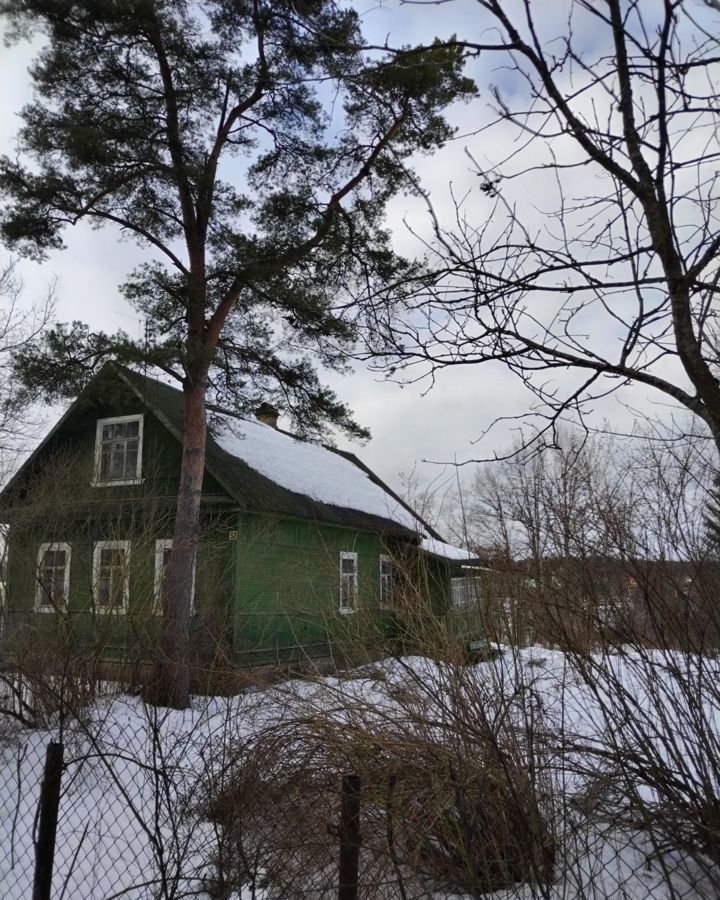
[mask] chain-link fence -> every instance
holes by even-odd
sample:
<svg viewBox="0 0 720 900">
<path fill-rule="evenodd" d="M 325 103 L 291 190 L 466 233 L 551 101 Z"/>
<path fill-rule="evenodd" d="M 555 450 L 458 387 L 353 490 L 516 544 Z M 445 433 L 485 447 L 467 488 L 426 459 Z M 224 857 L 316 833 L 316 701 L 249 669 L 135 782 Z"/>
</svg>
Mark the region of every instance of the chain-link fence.
<svg viewBox="0 0 720 900">
<path fill-rule="evenodd" d="M 190 710 L 160 709 L 102 679 L 80 692 L 69 674 L 32 682 L 16 673 L 4 673 L 0 741 L 0 896 L 11 898 L 222 898 L 248 900 L 478 898 L 678 898 L 684 900 L 719 896 L 720 796 L 712 770 L 717 714 L 702 699 L 691 709 L 681 677 L 699 687 L 688 670 L 672 674 L 673 693 L 663 696 L 657 683 L 652 698 L 625 659 L 621 683 L 655 713 L 643 722 L 620 718 L 617 696 L 608 696 L 597 672 L 590 680 L 560 652 L 527 647 L 472 666 L 418 657 L 384 660 L 328 676 L 267 679 L 231 697 L 196 697 Z M 641 724 L 658 755 L 637 743 Z M 616 716 L 610 733 L 608 710 Z"/>
</svg>

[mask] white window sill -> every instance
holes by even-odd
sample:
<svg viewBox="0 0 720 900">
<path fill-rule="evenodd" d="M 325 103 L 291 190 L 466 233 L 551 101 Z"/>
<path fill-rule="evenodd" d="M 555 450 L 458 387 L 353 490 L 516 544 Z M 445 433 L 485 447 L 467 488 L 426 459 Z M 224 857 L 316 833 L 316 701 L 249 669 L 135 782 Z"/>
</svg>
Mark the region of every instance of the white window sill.
<svg viewBox="0 0 720 900">
<path fill-rule="evenodd" d="M 97 616 L 105 616 L 112 615 L 123 616 L 123 617 L 127 615 L 127 608 L 119 608 L 105 609 L 96 607 L 90 611 L 94 612 Z"/>
<path fill-rule="evenodd" d="M 139 485 L 144 483 L 144 478 L 138 478 L 123 480 L 98 480 L 96 477 L 91 483 L 91 487 L 109 487 L 122 486 Z"/>
<path fill-rule="evenodd" d="M 55 607 L 51 605 L 43 605 L 39 606 L 34 606 L 34 612 L 40 614 L 64 613 L 67 612 L 67 609 L 60 609 Z"/>
<path fill-rule="evenodd" d="M 353 607 L 340 607 L 338 610 L 339 614 L 344 616 L 351 615 L 357 612 L 357 609 Z"/>
</svg>

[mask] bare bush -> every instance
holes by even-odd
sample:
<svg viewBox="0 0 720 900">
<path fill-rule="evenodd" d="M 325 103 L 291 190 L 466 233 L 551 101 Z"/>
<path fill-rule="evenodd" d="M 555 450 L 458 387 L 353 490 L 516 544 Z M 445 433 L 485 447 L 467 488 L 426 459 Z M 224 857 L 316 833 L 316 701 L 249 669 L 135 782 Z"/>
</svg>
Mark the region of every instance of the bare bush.
<svg viewBox="0 0 720 900">
<path fill-rule="evenodd" d="M 201 812 L 216 825 L 220 838 L 215 860 L 219 896 L 228 896 L 232 890 L 265 888 L 271 897 L 334 896 L 337 882 L 337 832 L 331 826 L 337 821 L 340 777 L 348 771 L 360 777 L 362 788 L 360 876 L 364 897 L 422 897 L 438 890 L 460 891 L 474 897 L 518 884 L 548 885 L 553 881 L 556 853 L 553 796 L 542 716 L 529 691 L 516 694 L 499 691 L 497 682 L 481 680 L 465 662 L 464 646 L 446 622 L 436 619 L 432 629 L 427 615 L 416 608 L 404 617 L 406 639 L 427 650 L 430 639 L 441 663 L 419 656 L 364 667 L 361 682 L 343 677 L 281 684 L 272 691 L 275 708 L 262 727 L 224 753 L 225 767 L 205 781 Z"/>
<path fill-rule="evenodd" d="M 720 622 L 716 600 L 720 579 L 720 568 L 706 534 L 705 509 L 713 471 L 698 441 L 660 450 L 646 443 L 631 448 L 615 448 L 609 458 L 591 444 L 576 452 L 572 441 L 562 446 L 555 459 L 535 459 L 527 470 L 516 459 L 481 488 L 479 508 L 488 527 L 494 515 L 504 518 L 497 531 L 515 535 L 514 559 L 495 569 L 495 602 L 511 607 L 523 624 L 503 634 L 562 648 L 563 661 L 585 699 L 582 711 L 562 710 L 562 721 L 574 727 L 552 737 L 581 789 L 574 799 L 594 823 L 644 836 L 650 856 L 663 866 L 672 893 L 671 872 L 682 867 L 695 895 L 712 896 L 720 883 L 720 734 L 718 730 Z M 557 542 L 557 534 L 571 536 L 572 543 Z M 574 501 L 569 505 L 557 504 L 557 497 Z M 593 464 L 605 457 L 607 465 Z"/>
</svg>

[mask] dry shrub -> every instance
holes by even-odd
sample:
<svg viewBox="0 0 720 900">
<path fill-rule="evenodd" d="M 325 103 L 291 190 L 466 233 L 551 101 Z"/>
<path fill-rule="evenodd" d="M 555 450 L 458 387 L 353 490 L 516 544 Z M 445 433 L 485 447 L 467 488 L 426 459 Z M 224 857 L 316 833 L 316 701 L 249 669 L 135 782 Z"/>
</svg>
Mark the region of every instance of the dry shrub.
<svg viewBox="0 0 720 900">
<path fill-rule="evenodd" d="M 396 831 L 401 856 L 410 868 L 449 890 L 459 889 L 473 897 L 522 883 L 552 883 L 555 858 L 555 842 L 541 813 L 537 797 L 527 773 L 499 751 L 491 751 L 480 757 L 458 761 L 437 753 L 422 762 L 403 760 L 402 772 L 394 783 L 394 802 L 402 817 Z"/>
<path fill-rule="evenodd" d="M 212 861 L 216 874 L 215 884 L 207 886 L 213 897 L 227 898 L 244 889 L 254 898 L 258 890 L 265 889 L 270 897 L 302 898 L 311 890 L 317 897 L 331 896 L 336 879 L 334 868 L 336 861 L 335 843 L 326 826 L 335 820 L 335 779 L 325 770 L 292 760 L 289 736 L 267 732 L 257 741 L 250 741 L 234 748 L 232 761 L 224 772 L 207 774 L 200 806 L 201 814 L 212 822 L 217 838 L 215 855 Z"/>
<path fill-rule="evenodd" d="M 538 770 L 535 745 L 507 707 L 490 712 L 488 692 L 466 667 L 427 664 L 427 672 L 444 673 L 433 681 L 411 674 L 404 684 L 386 683 L 387 702 L 357 695 L 353 683 L 332 679 L 299 689 L 296 685 L 275 691 L 280 703 L 253 737 L 235 746 L 226 767 L 204 779 L 201 811 L 217 828 L 217 895 L 224 897 L 241 888 L 265 888 L 271 897 L 337 896 L 338 831 L 341 774 L 352 773 L 361 776 L 361 897 L 370 898 L 401 896 L 408 900 L 439 890 L 461 891 L 475 897 L 520 883 L 547 884 L 553 880 L 555 841 L 551 825 L 549 788 Z"/>
<path fill-rule="evenodd" d="M 598 738 L 583 742 L 583 763 L 588 774 L 586 794 L 596 819 L 611 821 L 617 826 L 644 832 L 656 856 L 678 851 L 720 890 L 720 736 L 717 713 L 720 703 L 720 664 L 715 654 L 694 654 L 661 647 L 647 647 L 643 636 L 617 653 L 605 647 L 591 656 L 567 655 L 579 680 L 592 691 L 596 720 L 601 730 Z"/>
<path fill-rule="evenodd" d="M 18 713 L 28 726 L 42 727 L 69 713 L 77 719 L 95 702 L 102 688 L 100 657 L 97 647 L 75 647 L 60 630 L 56 634 L 42 633 L 27 626 L 14 630 L 12 644 L 12 655 L 4 664 L 3 680 L 7 689 L 7 702 L 4 706 L 11 714 Z"/>
</svg>

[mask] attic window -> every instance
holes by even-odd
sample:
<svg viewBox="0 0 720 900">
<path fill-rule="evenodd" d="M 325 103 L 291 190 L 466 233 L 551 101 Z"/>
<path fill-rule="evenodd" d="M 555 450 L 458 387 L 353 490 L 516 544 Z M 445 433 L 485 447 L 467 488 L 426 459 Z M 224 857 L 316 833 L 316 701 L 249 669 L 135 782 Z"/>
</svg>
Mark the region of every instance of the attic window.
<svg viewBox="0 0 720 900">
<path fill-rule="evenodd" d="M 356 552 L 342 551 L 340 554 L 340 596 L 339 611 L 342 613 L 348 613 L 352 612 L 357 608 L 358 594 L 358 556 Z"/>
<path fill-rule="evenodd" d="M 143 424 L 143 415 L 132 415 L 98 420 L 96 436 L 94 485 L 117 485 L 141 483 Z"/>
</svg>

